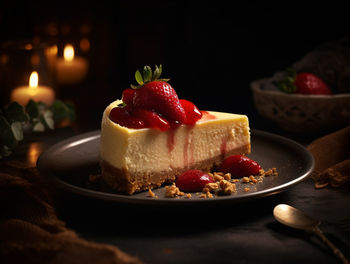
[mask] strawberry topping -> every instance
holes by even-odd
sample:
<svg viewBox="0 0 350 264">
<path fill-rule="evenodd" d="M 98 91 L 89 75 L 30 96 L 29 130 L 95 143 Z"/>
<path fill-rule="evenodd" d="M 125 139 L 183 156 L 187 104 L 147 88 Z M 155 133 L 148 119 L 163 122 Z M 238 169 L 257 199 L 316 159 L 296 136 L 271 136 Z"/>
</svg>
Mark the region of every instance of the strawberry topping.
<svg viewBox="0 0 350 264">
<path fill-rule="evenodd" d="M 127 111 L 126 107 L 116 107 L 112 109 L 109 116 L 112 121 L 126 127 L 138 129 L 140 128 L 144 128 L 145 126 L 145 122 L 140 118 L 131 115 L 129 111 Z"/>
<path fill-rule="evenodd" d="M 193 125 L 202 117 L 202 113 L 198 109 L 192 102 L 185 100 L 179 100 L 178 95 L 168 82 L 169 79 L 160 79 L 162 69 L 161 65 L 155 67 L 153 74 L 150 66 L 145 66 L 142 75 L 140 71 L 136 71 L 135 76 L 138 85 L 130 85 L 134 89 L 129 88 L 125 89 L 122 94 L 122 98 L 123 104 L 119 110 L 112 110 L 110 114 L 111 120 L 123 126 L 131 128 L 151 128 L 158 129 L 162 131 L 166 131 L 170 128 L 175 128 L 182 124 Z"/>
<path fill-rule="evenodd" d="M 186 119 L 184 122 L 184 124 L 189 125 L 193 125 L 200 119 L 201 119 L 203 114 L 202 113 L 193 103 L 189 101 L 184 99 L 180 99 L 180 102 L 185 112 L 186 118 Z"/>
<path fill-rule="evenodd" d="M 144 127 L 158 129 L 162 131 L 165 131 L 169 129 L 170 127 L 170 125 L 168 121 L 155 112 L 150 110 L 144 109 L 134 109 L 132 113 L 135 117 L 139 118 L 144 121 Z"/>
</svg>

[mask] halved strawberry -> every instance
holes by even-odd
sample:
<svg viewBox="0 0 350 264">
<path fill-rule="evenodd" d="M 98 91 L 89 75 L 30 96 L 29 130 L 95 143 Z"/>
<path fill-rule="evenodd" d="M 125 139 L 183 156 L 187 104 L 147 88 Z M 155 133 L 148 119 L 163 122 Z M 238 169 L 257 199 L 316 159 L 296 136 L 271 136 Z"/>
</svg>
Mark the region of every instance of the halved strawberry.
<svg viewBox="0 0 350 264">
<path fill-rule="evenodd" d="M 115 107 L 110 111 L 109 118 L 114 122 L 120 125 L 125 127 L 138 129 L 139 128 L 143 128 L 146 126 L 145 125 L 144 121 L 140 118 L 133 116 L 127 109 L 127 107 Z"/>
<path fill-rule="evenodd" d="M 165 131 L 169 129 L 170 127 L 170 125 L 168 121 L 160 116 L 155 112 L 150 110 L 144 109 L 134 109 L 132 113 L 132 115 L 144 121 L 145 125 L 145 127 L 151 128 L 158 129 L 161 131 Z"/>
<path fill-rule="evenodd" d="M 224 172 L 225 173 L 230 173 L 234 177 L 243 177 L 258 174 L 261 167 L 257 162 L 243 155 L 234 155 L 227 157 L 223 162 L 220 167 L 220 171 Z"/>
<path fill-rule="evenodd" d="M 186 117 L 184 124 L 190 125 L 194 125 L 198 120 L 202 118 L 202 113 L 196 106 L 196 105 L 189 101 L 184 99 L 180 99 L 180 102 L 185 111 Z"/>
<path fill-rule="evenodd" d="M 206 184 L 214 182 L 213 178 L 211 177 L 206 173 L 200 170 L 189 170 L 177 177 L 176 181 L 176 185 L 181 191 L 188 192 L 197 192 L 202 191 Z"/>
</svg>

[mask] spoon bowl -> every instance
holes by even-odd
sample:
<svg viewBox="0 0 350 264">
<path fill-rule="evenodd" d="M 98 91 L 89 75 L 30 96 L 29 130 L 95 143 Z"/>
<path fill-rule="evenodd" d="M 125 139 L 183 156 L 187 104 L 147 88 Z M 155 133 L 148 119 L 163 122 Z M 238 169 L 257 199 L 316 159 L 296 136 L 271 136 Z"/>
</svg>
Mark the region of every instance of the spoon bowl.
<svg viewBox="0 0 350 264">
<path fill-rule="evenodd" d="M 309 216 L 297 209 L 286 204 L 279 204 L 274 208 L 273 213 L 275 219 L 281 223 L 290 227 L 307 231 L 311 231 L 316 227 L 320 225 L 320 221 Z"/>
<path fill-rule="evenodd" d="M 320 221 L 311 217 L 307 215 L 301 211 L 291 206 L 284 204 L 279 204 L 274 208 L 273 213 L 274 216 L 277 221 L 285 225 L 293 228 L 298 229 L 304 230 L 312 233 L 316 235 L 331 249 L 335 256 L 336 256 L 345 264 L 350 264 L 350 263 L 343 254 L 332 242 L 328 240 L 319 227 Z"/>
</svg>

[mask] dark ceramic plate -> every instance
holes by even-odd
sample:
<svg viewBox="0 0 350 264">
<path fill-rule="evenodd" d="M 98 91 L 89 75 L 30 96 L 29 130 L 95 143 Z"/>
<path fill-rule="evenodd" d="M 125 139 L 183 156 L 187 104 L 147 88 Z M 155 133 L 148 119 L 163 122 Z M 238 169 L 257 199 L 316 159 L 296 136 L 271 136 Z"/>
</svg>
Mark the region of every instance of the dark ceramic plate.
<svg viewBox="0 0 350 264">
<path fill-rule="evenodd" d="M 289 139 L 276 135 L 262 131 L 252 130 L 251 135 L 252 153 L 248 156 L 259 162 L 264 169 L 276 167 L 279 174 L 278 176 L 265 177 L 262 182 L 252 185 L 244 183 L 236 183 L 237 192 L 228 196 L 216 196 L 210 199 L 199 198 L 197 194 L 193 193 L 191 199 L 183 197 L 173 198 L 167 198 L 164 196 L 165 190 L 164 186 L 153 191 L 158 197 L 158 199 L 149 197 L 147 191 L 130 196 L 116 193 L 108 189 L 98 182 L 93 184 L 88 181 L 89 175 L 98 175 L 99 171 L 99 153 L 100 131 L 94 131 L 70 138 L 54 145 L 44 152 L 40 157 L 37 165 L 40 173 L 49 177 L 61 188 L 67 191 L 94 198 L 123 203 L 156 204 L 193 204 L 226 203 L 241 202 L 246 200 L 259 198 L 278 193 L 285 190 L 301 181 L 311 173 L 314 166 L 314 161 L 312 155 L 301 145 Z M 248 192 L 244 191 L 247 186 L 250 190 Z"/>
</svg>

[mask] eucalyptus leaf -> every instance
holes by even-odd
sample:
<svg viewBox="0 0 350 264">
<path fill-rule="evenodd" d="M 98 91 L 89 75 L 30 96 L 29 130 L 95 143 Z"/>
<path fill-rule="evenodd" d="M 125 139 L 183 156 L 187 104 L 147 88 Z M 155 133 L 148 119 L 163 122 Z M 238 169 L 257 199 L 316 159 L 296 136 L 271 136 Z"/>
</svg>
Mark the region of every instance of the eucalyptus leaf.
<svg viewBox="0 0 350 264">
<path fill-rule="evenodd" d="M 138 69 L 135 73 L 135 78 L 137 82 L 139 85 L 143 85 L 144 84 L 142 76 L 139 70 Z"/>
<path fill-rule="evenodd" d="M 38 103 L 34 102 L 33 100 L 29 100 L 29 101 L 26 106 L 25 109 L 27 113 L 31 119 L 35 118 L 39 116 L 39 112 Z"/>
<path fill-rule="evenodd" d="M 14 135 L 16 140 L 19 141 L 23 140 L 23 130 L 21 122 L 14 122 L 11 124 L 11 128 L 13 135 Z"/>
<path fill-rule="evenodd" d="M 49 108 L 44 102 L 37 102 L 30 100 L 25 107 L 25 108 L 16 102 L 12 103 L 0 110 L 0 158 L 10 155 L 15 147 L 17 147 L 19 141 L 23 140 L 24 131 L 29 132 L 33 131 L 38 132 L 43 132 L 47 129 L 54 129 L 55 125 L 55 122 L 59 122 L 65 120 L 75 120 L 75 114 L 74 105 L 57 100 Z"/>
<path fill-rule="evenodd" d="M 4 157 L 10 156 L 12 152 L 10 148 L 9 148 L 5 145 L 1 146 L 0 144 L 0 159 Z"/>
<path fill-rule="evenodd" d="M 49 129 L 54 129 L 54 125 L 53 112 L 50 110 L 46 110 L 43 115 L 43 119 L 46 125 Z"/>
<path fill-rule="evenodd" d="M 23 140 L 23 130 L 21 122 L 13 122 L 11 125 L 11 129 L 16 140 L 19 141 Z"/>
<path fill-rule="evenodd" d="M 4 116 L 0 116 L 0 145 L 2 146 L 6 146 L 11 149 L 15 148 L 16 147 L 18 142 L 17 141 L 15 137 L 11 128 L 11 126 Z"/>
<path fill-rule="evenodd" d="M 4 112 L 7 119 L 10 123 L 20 121 L 18 122 L 23 122 L 28 121 L 28 116 L 24 111 L 24 110 L 23 106 L 16 102 L 11 102 L 6 108 L 5 106 Z"/>
<path fill-rule="evenodd" d="M 43 132 L 45 131 L 45 127 L 43 123 L 41 122 L 36 122 L 38 123 L 34 124 L 33 129 L 34 132 Z"/>
<path fill-rule="evenodd" d="M 66 104 L 59 100 L 55 100 L 55 101 L 48 110 L 52 111 L 53 117 L 54 122 L 60 122 L 64 120 L 68 120 L 73 121 L 75 118 L 75 114 L 74 107 L 72 104 L 66 103 Z"/>
</svg>

